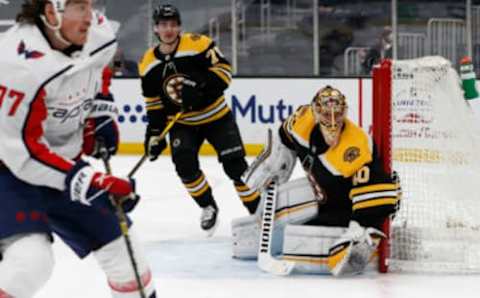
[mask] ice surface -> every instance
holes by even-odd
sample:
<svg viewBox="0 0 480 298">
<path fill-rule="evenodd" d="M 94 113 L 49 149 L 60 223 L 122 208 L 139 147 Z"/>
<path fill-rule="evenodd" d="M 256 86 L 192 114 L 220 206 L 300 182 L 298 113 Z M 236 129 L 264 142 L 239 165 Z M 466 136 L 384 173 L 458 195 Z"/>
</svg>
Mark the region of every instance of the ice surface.
<svg viewBox="0 0 480 298">
<path fill-rule="evenodd" d="M 162 157 L 154 163 L 147 162 L 137 173 L 138 190 L 142 197 L 142 201 L 132 214 L 134 222 L 144 243 L 148 259 L 151 265 L 159 298 L 274 298 L 388 298 L 433 297 L 437 298 L 480 297 L 480 276 L 425 275 L 383 274 L 371 273 L 357 277 L 336 279 L 329 276 L 295 275 L 280 277 L 269 275 L 258 270 L 255 262 L 238 261 L 231 258 L 230 235 L 230 227 L 231 219 L 248 214 L 240 202 L 231 183 L 223 172 L 215 157 L 201 157 L 201 165 L 210 184 L 220 209 L 220 224 L 213 238 L 206 238 L 199 226 L 200 210 L 190 198 L 175 173 L 169 157 Z M 36 297 L 43 298 L 84 298 L 111 297 L 104 275 L 91 256 L 81 261 L 57 238 L 54 245 L 56 264 L 53 276 L 45 287 Z M 113 157 L 112 162 L 113 173 L 126 175 L 140 157 L 137 156 Z M 293 176 L 302 175 L 297 168 Z"/>
</svg>

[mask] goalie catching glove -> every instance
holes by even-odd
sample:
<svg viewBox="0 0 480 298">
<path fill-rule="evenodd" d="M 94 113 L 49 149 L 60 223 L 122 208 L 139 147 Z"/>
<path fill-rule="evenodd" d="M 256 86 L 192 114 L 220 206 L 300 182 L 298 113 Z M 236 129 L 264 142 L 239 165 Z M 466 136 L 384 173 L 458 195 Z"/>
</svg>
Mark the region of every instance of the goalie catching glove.
<svg viewBox="0 0 480 298">
<path fill-rule="evenodd" d="M 350 221 L 348 229 L 333 245 L 329 250 L 328 265 L 331 272 L 334 276 L 352 275 L 362 273 L 374 254 L 381 239 L 386 236 L 380 231 L 371 227 L 365 228 L 361 226 L 355 221 Z"/>
<path fill-rule="evenodd" d="M 117 201 L 114 203 L 121 203 L 126 213 L 134 209 L 140 198 L 135 192 L 135 181 L 132 179 L 123 179 L 110 175 L 94 171 L 90 164 L 80 159 L 74 166 L 67 175 L 66 180 L 66 194 L 70 200 L 89 206 L 94 206 L 105 207 L 105 202 L 109 202 L 109 196 L 111 196 Z"/>
</svg>

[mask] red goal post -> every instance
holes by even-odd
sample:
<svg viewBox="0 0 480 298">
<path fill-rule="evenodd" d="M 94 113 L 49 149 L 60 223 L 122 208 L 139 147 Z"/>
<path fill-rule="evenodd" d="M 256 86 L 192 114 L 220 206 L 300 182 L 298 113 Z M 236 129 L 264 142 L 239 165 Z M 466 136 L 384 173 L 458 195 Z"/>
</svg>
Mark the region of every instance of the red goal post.
<svg viewBox="0 0 480 298">
<path fill-rule="evenodd" d="M 391 72 L 391 66 L 392 64 L 390 60 L 385 60 L 373 69 L 373 115 L 372 124 L 374 141 L 377 146 L 378 152 L 380 157 L 383 161 L 383 168 L 386 173 L 391 174 L 392 170 L 391 151 L 391 133 L 392 129 L 391 120 L 391 95 L 392 91 Z M 383 224 L 382 229 L 387 237 L 381 241 L 378 249 L 379 255 L 379 271 L 385 274 L 388 270 L 387 262 L 389 251 L 390 225 L 390 219 L 387 219 Z"/>
</svg>

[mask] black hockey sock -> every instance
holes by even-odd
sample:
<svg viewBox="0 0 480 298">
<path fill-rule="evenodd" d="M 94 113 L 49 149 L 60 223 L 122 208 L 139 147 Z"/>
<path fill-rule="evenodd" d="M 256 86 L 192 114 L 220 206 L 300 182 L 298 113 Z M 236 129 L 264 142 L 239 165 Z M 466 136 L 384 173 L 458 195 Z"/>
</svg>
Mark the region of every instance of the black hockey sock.
<svg viewBox="0 0 480 298">
<path fill-rule="evenodd" d="M 213 205 L 216 206 L 215 201 L 214 201 L 211 188 L 202 172 L 197 178 L 189 180 L 183 179 L 182 180 L 187 190 L 191 196 L 200 207 L 203 208 L 209 205 Z"/>
<path fill-rule="evenodd" d="M 260 200 L 260 193 L 257 191 L 251 189 L 241 181 L 234 181 L 234 185 L 237 192 L 243 204 L 248 210 L 250 214 L 254 214 L 256 210 Z"/>
</svg>

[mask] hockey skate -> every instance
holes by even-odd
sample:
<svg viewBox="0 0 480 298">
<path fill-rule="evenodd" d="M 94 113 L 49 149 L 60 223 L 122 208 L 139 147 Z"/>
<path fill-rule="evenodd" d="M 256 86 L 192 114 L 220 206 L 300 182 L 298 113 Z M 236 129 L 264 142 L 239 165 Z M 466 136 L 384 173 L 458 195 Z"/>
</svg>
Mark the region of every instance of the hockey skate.
<svg viewBox="0 0 480 298">
<path fill-rule="evenodd" d="M 219 213 L 218 208 L 214 205 L 210 205 L 202 209 L 202 212 L 200 222 L 201 220 L 201 228 L 207 233 L 207 237 L 211 237 L 214 233 L 218 225 L 218 219 L 217 221 L 218 211 Z"/>
</svg>

